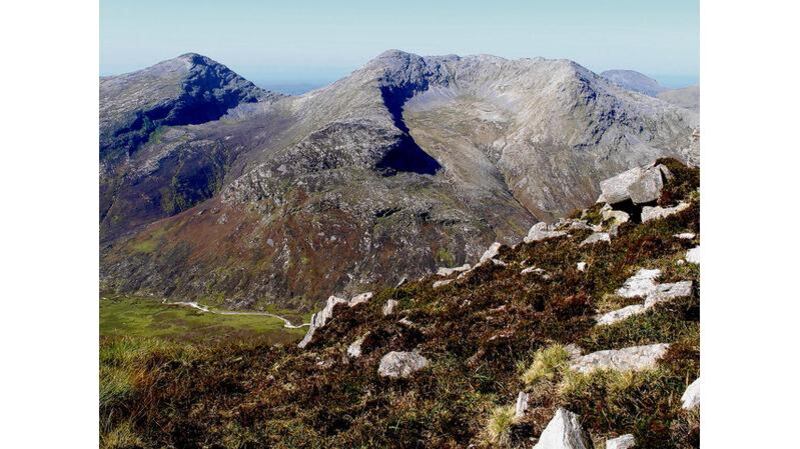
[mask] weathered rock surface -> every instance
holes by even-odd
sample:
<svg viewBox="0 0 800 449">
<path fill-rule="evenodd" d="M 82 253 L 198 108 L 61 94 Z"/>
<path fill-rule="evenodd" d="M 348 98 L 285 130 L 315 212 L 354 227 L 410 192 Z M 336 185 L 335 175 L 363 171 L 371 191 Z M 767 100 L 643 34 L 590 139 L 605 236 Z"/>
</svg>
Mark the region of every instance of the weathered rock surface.
<svg viewBox="0 0 800 449">
<path fill-rule="evenodd" d="M 681 398 L 682 404 L 682 409 L 690 410 L 696 408 L 700 406 L 700 379 L 699 376 L 696 380 L 689 385 L 684 393 Z"/>
<path fill-rule="evenodd" d="M 462 272 L 467 271 L 471 268 L 470 264 L 465 264 L 458 267 L 449 268 L 445 267 L 439 267 L 437 271 L 437 275 L 442 276 L 449 276 L 454 273 L 458 273 Z"/>
<path fill-rule="evenodd" d="M 578 415 L 563 408 L 558 408 L 554 416 L 545 428 L 539 438 L 538 442 L 534 445 L 533 449 L 591 449 L 593 446 L 588 435 L 583 429 Z"/>
<path fill-rule="evenodd" d="M 429 363 L 427 359 L 421 355 L 415 352 L 404 352 L 392 351 L 382 357 L 380 363 L 378 370 L 378 374 L 384 377 L 399 378 L 405 378 L 409 376 L 413 373 L 426 367 Z"/>
<path fill-rule="evenodd" d="M 679 281 L 681 282 L 659 284 L 654 291 L 649 294 L 645 301 L 644 306 L 647 310 L 659 303 L 667 301 L 671 299 L 689 296 L 691 295 L 693 283 L 690 281 Z"/>
<path fill-rule="evenodd" d="M 645 297 L 656 290 L 657 283 L 655 281 L 661 274 L 661 270 L 655 269 L 640 269 L 633 276 L 626 280 L 622 287 L 617 290 L 616 294 L 625 298 L 631 298 L 640 296 Z"/>
<path fill-rule="evenodd" d="M 643 313 L 647 310 L 645 306 L 641 304 L 635 304 L 605 313 L 597 318 L 597 325 L 609 325 L 636 315 Z"/>
<path fill-rule="evenodd" d="M 641 216 L 642 222 L 645 222 L 656 219 L 664 218 L 682 211 L 686 209 L 690 206 L 689 203 L 679 203 L 677 206 L 664 208 L 659 206 L 645 206 L 643 207 Z"/>
<path fill-rule="evenodd" d="M 526 243 L 530 243 L 550 238 L 553 238 L 567 235 L 567 232 L 554 230 L 552 226 L 544 222 L 540 222 L 532 226 L 523 241 Z"/>
<path fill-rule="evenodd" d="M 326 324 L 333 316 L 333 311 L 336 305 L 341 304 L 348 304 L 347 300 L 334 296 L 330 296 L 327 301 L 325 307 L 320 311 L 313 314 L 311 320 L 309 328 L 303 339 L 298 343 L 298 347 L 305 348 L 311 341 L 316 330 Z"/>
<path fill-rule="evenodd" d="M 351 308 L 359 304 L 365 303 L 369 301 L 373 296 L 373 292 L 366 292 L 352 297 L 348 304 Z"/>
<path fill-rule="evenodd" d="M 630 200 L 635 204 L 641 204 L 655 201 L 660 197 L 665 178 L 672 176 L 664 165 L 651 165 L 642 167 L 636 167 L 601 182 L 600 186 L 602 193 L 596 202 L 604 202 L 610 204 L 615 204 Z"/>
<path fill-rule="evenodd" d="M 581 246 L 589 244 L 592 244 L 600 242 L 610 242 L 611 240 L 610 234 L 605 232 L 597 232 L 590 235 L 580 243 Z"/>
<path fill-rule="evenodd" d="M 445 286 L 453 282 L 453 279 L 448 279 L 446 280 L 442 280 L 436 281 L 432 284 L 433 288 L 437 288 Z"/>
<path fill-rule="evenodd" d="M 625 434 L 627 435 L 622 435 L 616 438 L 610 439 L 606 441 L 606 449 L 629 449 L 635 447 L 635 437 L 631 434 Z"/>
<path fill-rule="evenodd" d="M 662 357 L 666 352 L 670 345 L 665 343 L 630 347 L 620 349 L 599 351 L 578 357 L 574 359 L 570 362 L 570 369 L 582 373 L 587 373 L 597 369 L 610 369 L 620 371 L 635 371 L 653 367 L 658 359 Z"/>
</svg>

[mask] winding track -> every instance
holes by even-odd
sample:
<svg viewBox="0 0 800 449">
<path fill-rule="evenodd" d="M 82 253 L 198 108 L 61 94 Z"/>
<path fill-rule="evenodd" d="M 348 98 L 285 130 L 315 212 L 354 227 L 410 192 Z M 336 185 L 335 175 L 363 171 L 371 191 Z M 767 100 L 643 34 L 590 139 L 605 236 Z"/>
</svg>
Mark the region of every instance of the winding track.
<svg viewBox="0 0 800 449">
<path fill-rule="evenodd" d="M 203 312 L 221 315 L 254 315 L 274 317 L 283 321 L 284 323 L 284 328 L 295 329 L 310 326 L 310 323 L 305 323 L 297 325 L 292 324 L 287 318 L 274 314 L 266 312 L 250 312 L 228 311 L 220 311 L 212 310 L 205 306 L 196 302 L 167 302 L 165 299 L 162 303 L 166 305 L 172 305 L 189 307 L 194 308 Z"/>
</svg>

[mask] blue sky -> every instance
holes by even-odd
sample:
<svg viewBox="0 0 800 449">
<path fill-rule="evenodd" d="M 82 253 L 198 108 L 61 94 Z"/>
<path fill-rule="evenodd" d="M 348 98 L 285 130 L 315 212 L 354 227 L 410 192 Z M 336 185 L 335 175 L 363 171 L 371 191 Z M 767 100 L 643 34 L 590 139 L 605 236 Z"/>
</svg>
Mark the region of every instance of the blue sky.
<svg viewBox="0 0 800 449">
<path fill-rule="evenodd" d="M 550 58 L 569 58 L 597 72 L 613 68 L 633 69 L 654 77 L 664 84 L 677 87 L 697 82 L 699 62 L 699 19 L 697 0 L 646 1 L 642 0 L 459 0 L 407 0 L 396 2 L 349 0 L 328 1 L 186 0 L 100 0 L 100 74 L 105 75 L 129 72 L 190 51 L 211 57 L 258 84 L 300 84 L 321 85 L 344 76 L 386 49 L 395 48 L 424 55 L 486 53 L 511 58 L 542 56 Z"/>
</svg>

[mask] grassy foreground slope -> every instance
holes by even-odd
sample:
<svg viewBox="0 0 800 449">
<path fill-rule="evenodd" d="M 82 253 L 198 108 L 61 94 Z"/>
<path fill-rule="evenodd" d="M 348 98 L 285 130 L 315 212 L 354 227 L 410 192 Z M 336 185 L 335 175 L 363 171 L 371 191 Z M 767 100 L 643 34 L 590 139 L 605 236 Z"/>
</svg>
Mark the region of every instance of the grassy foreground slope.
<svg viewBox="0 0 800 449">
<path fill-rule="evenodd" d="M 680 448 L 699 447 L 698 412 L 681 410 L 680 396 L 699 373 L 700 267 L 683 261 L 688 249 L 698 245 L 698 239 L 677 238 L 676 233 L 699 233 L 699 170 L 664 161 L 674 175 L 658 202 L 667 207 L 683 200 L 691 206 L 672 216 L 640 224 L 624 223 L 610 242 L 579 245 L 592 231 L 572 230 L 570 235 L 501 249 L 497 257 L 503 264 L 486 263 L 447 285 L 435 289 L 432 282 L 445 278 L 432 276 L 380 292 L 368 302 L 354 307 L 336 306 L 333 319 L 317 331 L 311 343 L 302 351 L 293 345 L 220 342 L 202 346 L 158 340 L 114 339 L 101 342 L 101 447 L 340 448 L 369 447 L 531 447 L 560 405 L 578 414 L 598 447 L 607 438 L 632 432 L 639 448 Z M 609 326 L 595 327 L 594 315 L 628 305 L 633 301 L 617 296 L 614 291 L 641 268 L 660 268 L 659 282 L 693 281 L 692 295 L 660 304 L 641 314 Z M 586 352 L 654 343 L 673 343 L 652 369 L 631 373 L 604 371 L 580 374 L 567 370 L 567 344 L 576 344 Z M 431 364 L 406 379 L 390 379 L 377 375 L 378 362 L 390 351 L 419 351 Z M 513 418 L 513 403 L 520 390 L 530 394 L 529 411 L 520 418 Z M 363 335 L 362 354 L 357 358 L 347 357 L 347 347 Z M 381 309 L 389 298 L 399 302 L 395 313 L 384 317 Z M 598 219 L 597 206 L 581 214 L 590 221 Z M 521 272 L 532 265 L 544 270 L 541 274 Z M 586 262 L 586 270 L 578 270 L 577 263 Z"/>
</svg>

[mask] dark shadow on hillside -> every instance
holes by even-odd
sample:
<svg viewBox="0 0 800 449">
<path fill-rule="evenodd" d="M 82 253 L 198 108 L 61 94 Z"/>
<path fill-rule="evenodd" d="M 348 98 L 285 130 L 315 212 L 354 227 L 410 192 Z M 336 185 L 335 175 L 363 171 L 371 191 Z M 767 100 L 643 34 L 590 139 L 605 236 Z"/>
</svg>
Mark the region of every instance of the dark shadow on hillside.
<svg viewBox="0 0 800 449">
<path fill-rule="evenodd" d="M 434 175 L 442 166 L 415 142 L 402 118 L 402 111 L 404 103 L 418 90 L 424 90 L 423 86 L 407 85 L 403 87 L 382 87 L 381 92 L 383 101 L 391 115 L 395 126 L 403 132 L 397 145 L 386 153 L 375 167 L 387 175 L 392 175 L 398 172 L 409 172 Z"/>
</svg>

